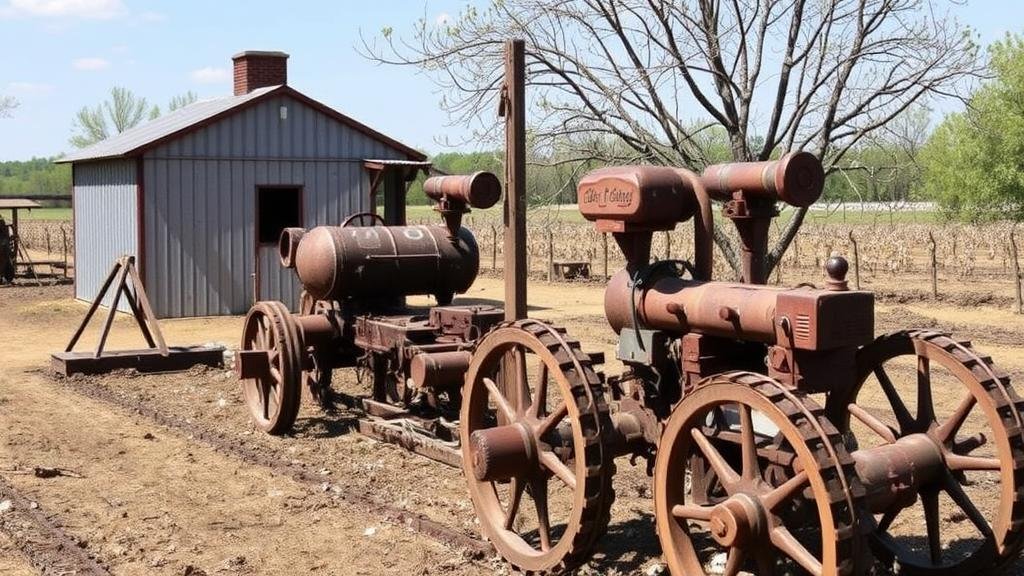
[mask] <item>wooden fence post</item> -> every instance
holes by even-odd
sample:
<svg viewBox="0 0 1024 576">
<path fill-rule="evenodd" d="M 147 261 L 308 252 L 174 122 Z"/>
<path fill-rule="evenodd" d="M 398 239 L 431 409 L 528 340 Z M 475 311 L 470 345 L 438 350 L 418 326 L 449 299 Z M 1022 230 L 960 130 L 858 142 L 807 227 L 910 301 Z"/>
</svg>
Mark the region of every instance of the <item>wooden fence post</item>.
<svg viewBox="0 0 1024 576">
<path fill-rule="evenodd" d="M 928 234 L 929 238 L 929 248 L 931 272 L 931 286 L 933 299 L 938 299 L 937 282 L 937 269 L 936 244 L 933 234 L 930 230 Z"/>
<path fill-rule="evenodd" d="M 861 290 L 859 270 L 859 256 L 858 245 L 852 229 L 849 232 L 849 238 L 852 246 L 853 256 L 854 284 L 854 290 Z"/>
<path fill-rule="evenodd" d="M 606 282 L 609 278 L 608 255 L 608 237 L 607 233 L 602 233 L 603 255 L 603 271 L 604 279 Z"/>
<path fill-rule="evenodd" d="M 1014 280 L 1014 284 L 1017 307 L 1017 314 L 1024 314 L 1024 297 L 1022 297 L 1022 282 L 1024 282 L 1024 277 L 1022 277 L 1018 257 L 1018 251 L 1015 236 L 1015 230 L 1011 230 L 1010 237 L 1010 247 Z"/>
<path fill-rule="evenodd" d="M 548 282 L 552 282 L 554 278 L 553 244 L 553 233 L 549 229 L 547 239 L 547 254 L 548 258 L 547 277 Z"/>
<path fill-rule="evenodd" d="M 497 249 L 497 231 L 496 227 L 492 223 L 491 227 L 492 255 L 491 271 L 496 271 Z"/>
</svg>

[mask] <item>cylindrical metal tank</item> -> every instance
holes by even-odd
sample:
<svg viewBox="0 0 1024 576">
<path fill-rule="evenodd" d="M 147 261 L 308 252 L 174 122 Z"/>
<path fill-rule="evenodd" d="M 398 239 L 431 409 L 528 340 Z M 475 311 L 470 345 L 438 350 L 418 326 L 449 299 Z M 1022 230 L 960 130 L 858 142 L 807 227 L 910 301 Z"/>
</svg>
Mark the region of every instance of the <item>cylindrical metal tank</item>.
<svg viewBox="0 0 1024 576">
<path fill-rule="evenodd" d="M 296 250 L 295 267 L 299 278 L 310 295 L 319 300 L 343 300 L 349 298 L 387 298 L 417 295 L 435 295 L 441 303 L 448 303 L 454 294 L 464 292 L 473 284 L 479 269 L 479 250 L 472 232 L 461 227 L 456 235 L 450 238 L 447 227 L 434 225 L 412 226 L 336 227 L 325 226 L 314 228 L 303 235 Z"/>
<path fill-rule="evenodd" d="M 424 193 L 433 200 L 439 202 L 446 198 L 467 204 L 475 208 L 484 209 L 492 207 L 501 197 L 501 184 L 499 180 L 493 173 L 481 171 L 470 175 L 453 175 L 437 176 L 429 178 L 423 184 Z"/>
<path fill-rule="evenodd" d="M 773 343 L 775 339 L 775 315 L 777 299 L 783 288 L 736 283 L 691 281 L 672 276 L 665 276 L 637 291 L 635 297 L 637 318 L 641 326 L 651 329 L 680 333 L 695 331 L 706 334 L 746 340 Z M 629 300 L 634 296 L 627 270 L 621 270 L 611 278 L 605 293 L 605 311 L 609 324 L 617 332 L 633 326 L 632 311 Z"/>
<path fill-rule="evenodd" d="M 814 155 L 807 152 L 798 152 L 785 155 L 777 161 L 728 163 L 709 166 L 705 170 L 701 178 L 710 195 L 721 200 L 729 200 L 733 192 L 741 190 L 750 195 L 779 200 L 796 207 L 805 207 L 814 203 L 820 196 L 824 187 L 825 174 L 820 161 Z"/>
</svg>

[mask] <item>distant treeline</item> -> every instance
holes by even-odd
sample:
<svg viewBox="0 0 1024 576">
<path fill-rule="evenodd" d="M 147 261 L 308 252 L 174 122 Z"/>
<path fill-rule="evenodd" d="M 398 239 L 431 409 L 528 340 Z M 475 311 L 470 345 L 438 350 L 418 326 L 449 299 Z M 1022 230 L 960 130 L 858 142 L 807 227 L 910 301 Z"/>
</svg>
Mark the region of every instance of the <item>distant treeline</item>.
<svg viewBox="0 0 1024 576">
<path fill-rule="evenodd" d="M 70 195 L 71 181 L 71 170 L 69 165 L 53 163 L 54 158 L 34 158 L 27 161 L 0 161 L 0 196 L 17 197 L 27 197 L 41 195 Z M 52 201 L 46 204 L 53 205 Z"/>
</svg>

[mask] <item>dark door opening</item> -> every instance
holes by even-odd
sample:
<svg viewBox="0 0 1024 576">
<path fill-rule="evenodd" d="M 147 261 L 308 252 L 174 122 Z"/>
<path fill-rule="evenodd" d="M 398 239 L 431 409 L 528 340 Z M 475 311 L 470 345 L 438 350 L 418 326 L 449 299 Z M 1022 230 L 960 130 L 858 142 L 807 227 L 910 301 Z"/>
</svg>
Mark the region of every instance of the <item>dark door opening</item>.
<svg viewBox="0 0 1024 576">
<path fill-rule="evenodd" d="M 301 187 L 295 186 L 262 186 L 257 188 L 257 223 L 256 234 L 258 244 L 277 244 L 282 230 L 289 227 L 302 227 L 301 206 Z"/>
</svg>

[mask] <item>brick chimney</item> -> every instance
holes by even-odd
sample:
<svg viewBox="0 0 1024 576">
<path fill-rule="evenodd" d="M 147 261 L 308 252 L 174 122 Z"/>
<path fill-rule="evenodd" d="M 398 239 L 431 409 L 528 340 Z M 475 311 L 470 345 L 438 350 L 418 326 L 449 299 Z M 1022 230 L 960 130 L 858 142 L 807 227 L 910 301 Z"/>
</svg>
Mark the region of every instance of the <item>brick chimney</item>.
<svg viewBox="0 0 1024 576">
<path fill-rule="evenodd" d="M 287 84 L 287 60 L 289 55 L 283 52 L 269 51 L 244 51 L 232 57 L 234 65 L 234 95 L 238 96 L 246 94 L 258 88 Z"/>
</svg>

